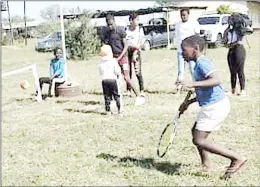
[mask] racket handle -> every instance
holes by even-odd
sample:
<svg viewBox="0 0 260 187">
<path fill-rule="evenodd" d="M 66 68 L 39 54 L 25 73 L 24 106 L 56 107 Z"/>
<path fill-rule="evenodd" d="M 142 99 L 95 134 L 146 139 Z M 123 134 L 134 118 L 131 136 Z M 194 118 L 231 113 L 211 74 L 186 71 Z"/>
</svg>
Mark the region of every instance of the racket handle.
<svg viewBox="0 0 260 187">
<path fill-rule="evenodd" d="M 183 103 L 187 102 L 191 96 L 193 92 L 192 91 L 188 91 L 188 92 Z"/>
</svg>

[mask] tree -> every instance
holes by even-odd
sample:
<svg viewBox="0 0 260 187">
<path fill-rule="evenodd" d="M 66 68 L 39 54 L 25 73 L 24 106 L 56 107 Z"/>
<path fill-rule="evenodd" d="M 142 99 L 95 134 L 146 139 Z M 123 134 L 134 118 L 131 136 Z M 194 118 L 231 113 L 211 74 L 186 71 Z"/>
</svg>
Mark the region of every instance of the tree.
<svg viewBox="0 0 260 187">
<path fill-rule="evenodd" d="M 230 14 L 231 12 L 230 7 L 229 9 L 229 5 L 220 5 L 217 9 L 217 13 L 220 14 Z"/>
<path fill-rule="evenodd" d="M 40 11 L 41 17 L 46 20 L 54 22 L 58 20 L 59 20 L 59 5 L 53 5 L 49 6 L 46 8 Z"/>
</svg>

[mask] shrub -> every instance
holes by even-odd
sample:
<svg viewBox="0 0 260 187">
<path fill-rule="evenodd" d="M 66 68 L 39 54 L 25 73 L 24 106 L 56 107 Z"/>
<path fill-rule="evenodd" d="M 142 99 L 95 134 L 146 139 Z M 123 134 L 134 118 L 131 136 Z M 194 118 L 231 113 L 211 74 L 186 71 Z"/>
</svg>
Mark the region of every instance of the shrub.
<svg viewBox="0 0 260 187">
<path fill-rule="evenodd" d="M 231 12 L 231 11 L 228 5 L 220 5 L 217 9 L 217 13 L 220 14 L 230 14 Z"/>
<path fill-rule="evenodd" d="M 90 21 L 91 19 L 91 15 L 87 13 L 83 13 L 85 14 L 79 18 L 77 22 L 76 21 L 77 26 L 75 26 L 75 21 L 69 22 L 65 25 L 66 30 L 65 37 L 66 48 L 69 49 L 70 57 L 74 59 L 79 59 L 83 60 L 87 59 L 92 56 L 97 54 L 99 48 L 101 44 L 100 40 L 98 37 L 97 33 L 97 29 L 92 25 Z"/>
</svg>

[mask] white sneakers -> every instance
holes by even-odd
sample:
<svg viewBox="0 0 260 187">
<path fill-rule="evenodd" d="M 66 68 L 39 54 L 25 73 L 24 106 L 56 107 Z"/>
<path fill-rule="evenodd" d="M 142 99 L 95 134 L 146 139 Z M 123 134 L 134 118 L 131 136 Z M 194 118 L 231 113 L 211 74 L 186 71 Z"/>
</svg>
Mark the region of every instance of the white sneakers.
<svg viewBox="0 0 260 187">
<path fill-rule="evenodd" d="M 135 106 L 137 106 L 141 105 L 145 103 L 145 97 L 141 96 L 138 96 L 136 97 Z"/>
</svg>

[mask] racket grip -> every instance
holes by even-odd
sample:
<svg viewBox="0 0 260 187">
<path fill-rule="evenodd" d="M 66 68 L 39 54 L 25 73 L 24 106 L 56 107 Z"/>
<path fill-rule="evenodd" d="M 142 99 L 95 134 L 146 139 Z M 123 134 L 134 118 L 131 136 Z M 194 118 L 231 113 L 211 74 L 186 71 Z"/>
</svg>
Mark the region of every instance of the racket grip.
<svg viewBox="0 0 260 187">
<path fill-rule="evenodd" d="M 188 92 L 183 103 L 187 102 L 191 96 L 193 92 L 192 91 L 188 91 Z"/>
</svg>

